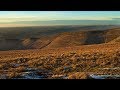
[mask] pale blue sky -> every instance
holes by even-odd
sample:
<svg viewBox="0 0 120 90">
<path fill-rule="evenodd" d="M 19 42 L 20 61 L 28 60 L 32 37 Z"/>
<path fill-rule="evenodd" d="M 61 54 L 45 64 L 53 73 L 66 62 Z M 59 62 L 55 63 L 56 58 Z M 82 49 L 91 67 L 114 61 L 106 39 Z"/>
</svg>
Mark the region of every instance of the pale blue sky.
<svg viewBox="0 0 120 90">
<path fill-rule="evenodd" d="M 59 20 L 104 20 L 102 21 L 107 20 L 113 20 L 113 18 L 120 18 L 120 11 L 0 11 L 0 25 L 3 24 L 12 24 L 14 21 L 14 26 L 15 24 L 15 22 L 21 22 L 28 21 L 26 22 L 39 21 L 44 21 Z M 34 24 L 33 22 L 32 24 Z"/>
</svg>

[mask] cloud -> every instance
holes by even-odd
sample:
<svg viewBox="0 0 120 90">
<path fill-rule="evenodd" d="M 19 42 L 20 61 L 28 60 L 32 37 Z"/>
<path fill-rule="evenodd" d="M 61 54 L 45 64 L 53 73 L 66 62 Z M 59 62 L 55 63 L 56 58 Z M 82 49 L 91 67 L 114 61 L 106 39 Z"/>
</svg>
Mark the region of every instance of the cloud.
<svg viewBox="0 0 120 90">
<path fill-rule="evenodd" d="M 75 13 L 71 11 L 72 12 L 67 11 L 69 12 L 61 11 L 40 11 L 42 12 L 38 11 L 34 11 L 30 12 L 29 11 L 25 12 L 26 11 L 20 12 L 22 11 L 17 12 L 11 11 L 10 12 L 6 12 L 6 14 L 4 14 L 0 13 L 0 20 L 3 20 L 0 22 L 7 22 L 22 21 L 33 21 L 37 20 L 41 21 L 52 20 L 109 20 L 112 18 L 100 17 L 94 16 L 94 17 L 87 15 L 80 14 L 79 16 L 79 14 L 75 15 L 72 15 Z"/>
<path fill-rule="evenodd" d="M 58 20 L 95 20 L 102 21 L 107 20 L 111 21 L 114 20 L 118 20 L 120 18 L 119 16 L 115 17 L 116 16 L 111 16 L 107 15 L 109 16 L 104 16 L 102 13 L 101 17 L 99 14 L 98 16 L 93 14 L 91 15 L 89 15 L 85 13 L 81 13 L 73 14 L 76 12 L 70 11 L 66 12 L 68 11 L 21 11 L 23 12 L 19 11 L 14 11 L 16 12 L 12 11 L 7 12 L 9 11 L 5 12 L 4 11 L 4 15 L 1 11 L 0 14 L 0 23 L 9 23 L 9 24 L 11 23 L 18 22 L 18 23 L 23 21 L 24 23 L 24 21 L 27 22 L 41 21 L 45 21 Z"/>
<path fill-rule="evenodd" d="M 17 27 L 30 26 L 37 26 L 39 25 L 29 24 L 0 24 L 0 27 Z"/>
<path fill-rule="evenodd" d="M 15 22 L 28 21 L 32 21 L 30 22 L 35 21 L 45 21 L 58 20 L 113 20 L 109 18 L 99 17 L 94 17 L 96 18 L 92 17 L 93 18 L 89 17 L 82 17 L 78 16 L 80 17 L 76 17 L 68 16 L 67 18 L 60 16 L 55 16 L 54 14 L 54 17 L 49 15 L 43 15 L 45 16 L 40 15 L 42 16 L 33 16 L 25 17 L 27 16 L 21 17 L 16 17 L 12 18 L 14 17 L 11 17 L 7 18 L 9 17 L 5 18 L 1 18 L 0 16 L 0 23 L 8 23 Z"/>
</svg>

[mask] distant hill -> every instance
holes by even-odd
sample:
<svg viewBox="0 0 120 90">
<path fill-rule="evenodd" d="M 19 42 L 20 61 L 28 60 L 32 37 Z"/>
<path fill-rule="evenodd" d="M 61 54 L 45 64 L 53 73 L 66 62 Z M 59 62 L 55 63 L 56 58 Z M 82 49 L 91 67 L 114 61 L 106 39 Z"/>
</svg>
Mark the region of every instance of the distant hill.
<svg viewBox="0 0 120 90">
<path fill-rule="evenodd" d="M 56 48 L 63 47 L 69 47 L 73 46 L 86 45 L 97 44 L 101 44 L 108 43 L 112 41 L 117 42 L 120 40 L 120 28 L 116 28 L 112 29 L 103 31 L 95 30 L 90 31 L 86 31 L 72 32 L 62 33 L 56 38 L 52 41 L 53 42 L 46 47 L 53 48 L 58 47 Z"/>
<path fill-rule="evenodd" d="M 100 26 L 102 25 L 96 26 L 76 26 L 72 25 L 74 26 L 51 26 L 33 27 L 29 27 L 5 28 L 0 28 L 0 50 L 17 50 L 30 49 L 34 49 L 51 48 L 68 47 L 84 45 L 97 44 L 107 43 L 111 41 L 116 39 L 119 40 L 120 39 L 117 39 L 120 36 L 120 30 L 119 26 Z"/>
<path fill-rule="evenodd" d="M 115 19 L 111 20 L 57 20 L 43 21 L 20 21 L 12 22 L 12 24 L 28 24 L 31 25 L 29 24 L 42 25 L 110 25 L 108 24 L 113 25 L 120 25 L 119 20 L 120 19 Z"/>
<path fill-rule="evenodd" d="M 50 47 L 48 48 L 53 47 L 64 47 L 75 46 L 84 45 L 85 44 L 86 34 L 85 32 L 65 32 L 67 33 L 62 33 L 57 36 L 51 43 L 52 44 L 50 44 L 46 47 Z"/>
</svg>

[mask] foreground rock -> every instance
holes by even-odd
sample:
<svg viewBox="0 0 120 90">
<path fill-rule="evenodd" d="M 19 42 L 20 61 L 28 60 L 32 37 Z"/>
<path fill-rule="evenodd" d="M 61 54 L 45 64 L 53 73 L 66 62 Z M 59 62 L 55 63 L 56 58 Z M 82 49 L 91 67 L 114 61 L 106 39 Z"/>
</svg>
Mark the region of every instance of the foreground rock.
<svg viewBox="0 0 120 90">
<path fill-rule="evenodd" d="M 91 79 L 120 79 L 120 75 L 102 75 L 92 74 L 88 77 Z"/>
<path fill-rule="evenodd" d="M 45 79 L 50 77 L 51 73 L 48 71 L 40 70 L 33 68 L 26 68 L 26 71 L 20 73 L 22 74 L 12 79 Z"/>
</svg>

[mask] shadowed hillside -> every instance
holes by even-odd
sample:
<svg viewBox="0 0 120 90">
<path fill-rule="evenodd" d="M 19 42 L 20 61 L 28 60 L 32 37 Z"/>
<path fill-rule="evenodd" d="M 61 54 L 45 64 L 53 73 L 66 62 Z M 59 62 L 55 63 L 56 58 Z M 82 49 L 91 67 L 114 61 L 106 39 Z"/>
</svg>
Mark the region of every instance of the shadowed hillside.
<svg viewBox="0 0 120 90">
<path fill-rule="evenodd" d="M 85 43 L 86 37 L 86 33 L 84 32 L 65 32 L 67 33 L 62 33 L 57 36 L 51 43 L 51 44 L 48 45 L 47 48 L 51 48 L 62 47 L 66 47 L 75 46 L 84 45 Z"/>
<path fill-rule="evenodd" d="M 105 32 L 103 31 L 90 31 L 92 32 L 87 32 L 87 35 L 85 41 L 85 45 L 94 44 L 98 44 L 105 43 Z"/>
<path fill-rule="evenodd" d="M 97 30 L 99 31 L 96 30 L 84 31 L 85 30 L 77 32 L 72 32 L 62 33 L 59 35 L 58 36 L 58 37 L 53 40 L 52 43 L 47 46 L 49 48 L 54 48 L 58 47 L 56 48 L 63 47 L 67 47 L 76 46 L 85 45 L 98 44 L 102 44 L 110 42 L 115 39 L 116 40 L 118 41 L 120 39 L 118 38 L 120 35 L 120 28 L 116 28 L 114 29 L 113 27 L 113 29 L 101 31 Z"/>
<path fill-rule="evenodd" d="M 99 44 L 106 43 L 111 41 L 115 39 L 119 36 L 120 36 L 120 28 L 116 28 L 119 26 L 45 26 L 47 27 L 42 26 L 40 27 L 29 27 L 5 28 L 0 28 L 0 50 L 17 50 L 34 49 L 50 48 L 65 47 L 78 46 L 82 45 Z"/>
</svg>

